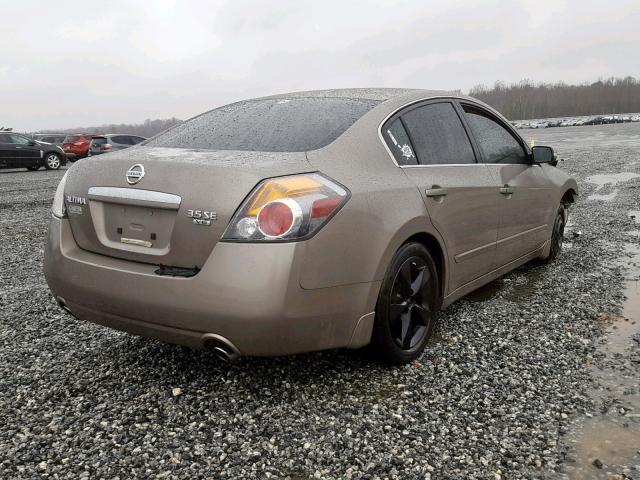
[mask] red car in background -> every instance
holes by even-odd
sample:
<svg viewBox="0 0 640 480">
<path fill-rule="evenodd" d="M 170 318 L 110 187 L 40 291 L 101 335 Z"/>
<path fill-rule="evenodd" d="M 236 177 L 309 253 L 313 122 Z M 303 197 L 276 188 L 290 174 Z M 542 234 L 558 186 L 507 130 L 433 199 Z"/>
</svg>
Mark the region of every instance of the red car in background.
<svg viewBox="0 0 640 480">
<path fill-rule="evenodd" d="M 92 135 L 86 134 L 76 134 L 72 135 L 68 135 L 64 140 L 62 147 L 69 160 L 75 160 L 87 157 L 92 138 Z"/>
</svg>

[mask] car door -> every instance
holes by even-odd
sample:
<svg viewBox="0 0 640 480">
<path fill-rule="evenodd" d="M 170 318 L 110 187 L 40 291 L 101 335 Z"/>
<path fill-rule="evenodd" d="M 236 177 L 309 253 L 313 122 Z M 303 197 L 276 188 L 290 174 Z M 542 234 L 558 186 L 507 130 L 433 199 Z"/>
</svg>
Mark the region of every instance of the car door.
<svg viewBox="0 0 640 480">
<path fill-rule="evenodd" d="M 448 257 L 449 273 L 448 293 L 493 270 L 499 215 L 499 201 L 495 194 L 496 186 L 486 165 L 477 162 L 474 149 L 456 108 L 450 100 L 428 102 L 411 106 L 390 118 L 383 127 L 383 136 L 405 174 L 417 187 L 423 199 L 431 221 L 443 239 Z"/>
<path fill-rule="evenodd" d="M 15 168 L 19 168 L 33 166 L 39 164 L 42 158 L 42 152 L 41 150 L 34 141 L 22 135 L 11 133 L 9 135 L 13 144 L 13 157 L 11 161 L 11 166 Z"/>
<path fill-rule="evenodd" d="M 15 146 L 11 138 L 9 133 L 0 132 L 0 168 L 7 168 L 11 165 L 13 160 L 15 156 Z"/>
<path fill-rule="evenodd" d="M 553 199 L 550 181 L 541 167 L 532 163 L 531 156 L 522 139 L 508 126 L 507 122 L 488 110 L 476 105 L 463 103 L 464 116 L 482 154 L 482 158 L 499 187 L 496 197 L 500 197 L 500 220 L 496 253 L 496 265 L 500 267 L 536 250 L 551 237 L 548 222 Z"/>
</svg>

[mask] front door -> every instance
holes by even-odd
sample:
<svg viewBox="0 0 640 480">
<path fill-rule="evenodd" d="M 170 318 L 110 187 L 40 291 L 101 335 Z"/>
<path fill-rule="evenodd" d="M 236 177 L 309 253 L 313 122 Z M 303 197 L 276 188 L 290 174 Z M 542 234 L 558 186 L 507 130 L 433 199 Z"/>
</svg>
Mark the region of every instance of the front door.
<svg viewBox="0 0 640 480">
<path fill-rule="evenodd" d="M 10 167 L 19 168 L 28 167 L 36 165 L 40 163 L 42 153 L 40 149 L 36 146 L 34 141 L 19 134 L 11 133 L 9 135 L 13 144 L 13 156 Z"/>
<path fill-rule="evenodd" d="M 9 167 L 12 163 L 15 156 L 15 146 L 13 142 L 10 133 L 0 132 L 0 168 L 5 168 Z"/>
<path fill-rule="evenodd" d="M 383 128 L 383 132 L 389 146 L 398 159 L 404 159 L 403 171 L 415 184 L 422 196 L 431 221 L 444 240 L 448 258 L 449 274 L 448 294 L 489 272 L 493 269 L 499 217 L 499 197 L 496 193 L 496 186 L 486 165 L 477 162 L 471 143 L 454 105 L 447 100 L 429 102 L 410 107 L 391 118 Z"/>
<path fill-rule="evenodd" d="M 500 119 L 489 112 L 475 105 L 463 105 L 466 120 L 482 153 L 482 157 L 499 188 L 500 206 L 500 222 L 496 254 L 496 266 L 503 266 L 541 247 L 551 236 L 549 221 L 553 208 L 553 199 L 550 181 L 540 166 L 531 163 L 531 159 L 522 142 Z"/>
</svg>

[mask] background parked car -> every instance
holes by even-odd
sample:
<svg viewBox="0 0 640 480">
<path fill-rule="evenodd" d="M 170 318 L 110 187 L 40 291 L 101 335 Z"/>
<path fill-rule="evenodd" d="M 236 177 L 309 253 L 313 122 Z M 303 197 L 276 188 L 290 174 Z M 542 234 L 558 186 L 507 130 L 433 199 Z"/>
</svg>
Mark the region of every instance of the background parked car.
<svg viewBox="0 0 640 480">
<path fill-rule="evenodd" d="M 87 157 L 92 135 L 86 134 L 75 134 L 73 135 L 68 135 L 64 140 L 62 147 L 65 153 L 71 161 Z"/>
<path fill-rule="evenodd" d="M 63 133 L 48 133 L 44 134 L 35 134 L 32 136 L 35 140 L 43 142 L 50 143 L 55 145 L 62 146 L 67 135 Z"/>
<path fill-rule="evenodd" d="M 93 136 L 90 147 L 88 152 L 88 156 L 91 156 L 127 148 L 142 142 L 147 139 L 146 138 L 138 136 L 126 134 L 105 134 L 107 135 Z"/>
<path fill-rule="evenodd" d="M 37 170 L 42 166 L 51 170 L 56 170 L 67 163 L 67 159 L 64 153 L 60 147 L 49 143 L 41 142 L 30 138 L 25 135 L 12 132 L 0 132 L 0 168 L 26 168 L 29 170 Z"/>
</svg>

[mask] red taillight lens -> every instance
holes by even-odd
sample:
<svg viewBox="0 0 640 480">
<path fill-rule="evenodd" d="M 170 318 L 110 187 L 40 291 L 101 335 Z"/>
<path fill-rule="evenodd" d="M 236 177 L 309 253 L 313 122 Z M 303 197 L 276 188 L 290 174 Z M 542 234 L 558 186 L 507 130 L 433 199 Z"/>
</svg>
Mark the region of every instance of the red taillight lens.
<svg viewBox="0 0 640 480">
<path fill-rule="evenodd" d="M 313 173 L 280 177 L 265 180 L 259 184 L 240 207 L 232 219 L 223 236 L 224 240 L 257 241 L 294 240 L 307 238 L 317 232 L 348 199 L 350 195 L 347 189 L 320 173 Z"/>
<path fill-rule="evenodd" d="M 294 223 L 294 214 L 290 206 L 284 202 L 278 201 L 273 201 L 262 207 L 257 217 L 257 221 L 258 227 L 263 234 L 270 237 L 279 237 L 284 235 L 290 230 Z"/>
<path fill-rule="evenodd" d="M 328 217 L 337 207 L 341 205 L 342 201 L 342 197 L 332 197 L 314 201 L 311 210 L 311 219 L 319 218 Z"/>
<path fill-rule="evenodd" d="M 105 144 L 103 147 L 104 150 L 110 150 L 112 149 L 112 145 L 110 144 Z"/>
</svg>

